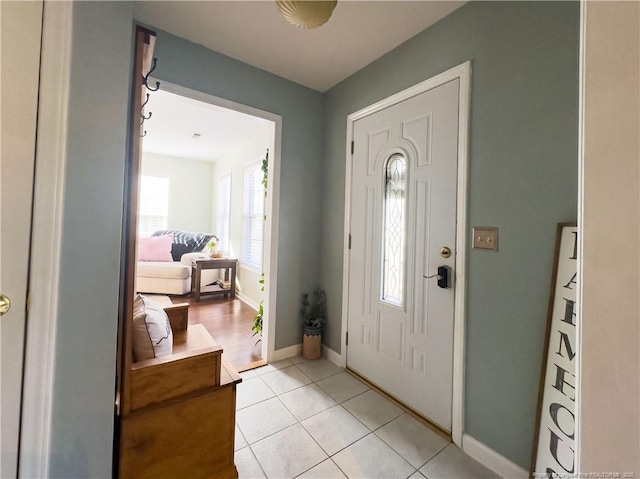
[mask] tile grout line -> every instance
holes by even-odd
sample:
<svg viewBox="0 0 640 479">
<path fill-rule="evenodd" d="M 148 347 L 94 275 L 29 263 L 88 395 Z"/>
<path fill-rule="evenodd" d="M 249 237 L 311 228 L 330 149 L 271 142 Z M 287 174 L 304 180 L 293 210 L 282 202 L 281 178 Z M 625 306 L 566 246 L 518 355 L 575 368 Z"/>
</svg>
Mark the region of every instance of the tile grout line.
<svg viewBox="0 0 640 479">
<path fill-rule="evenodd" d="M 261 376 L 267 376 L 278 371 L 280 371 L 294 367 L 305 377 L 311 381 L 312 382 L 310 383 L 300 385 L 288 390 L 281 393 L 277 393 L 270 387 L 269 386 L 267 382 L 263 380 L 264 383 L 273 391 L 276 396 L 279 396 L 280 394 L 284 394 L 303 387 L 313 382 L 314 381 L 310 378 L 301 370 L 294 365 L 292 365 L 285 368 L 278 369 L 274 371 L 272 371 L 263 375 L 257 376 L 261 378 L 263 377 Z"/>
<path fill-rule="evenodd" d="M 297 425 L 301 425 L 301 430 L 309 436 L 325 457 L 315 464 L 295 476 L 299 477 L 328 460 L 345 476 L 349 477 L 345 471 L 341 468 L 335 460 L 336 456 L 348 448 L 372 435 L 402 459 L 413 471 L 408 477 L 418 474 L 424 477 L 428 477 L 420 471 L 436 459 L 450 446 L 456 446 L 450 441 L 419 467 L 414 467 L 403 454 L 377 434 L 387 425 L 406 415 L 417 420 L 422 424 L 424 423 L 413 416 L 410 412 L 400 406 L 401 413 L 373 429 L 370 428 L 357 417 L 344 404 L 371 391 L 373 391 L 396 406 L 395 402 L 356 376 L 350 375 L 368 389 L 339 402 L 321 386 L 320 382 L 343 373 L 350 374 L 344 367 L 339 371 L 317 379 L 313 379 L 297 366 L 306 362 L 292 363 L 288 365 L 261 375 L 257 374 L 247 380 L 264 377 L 275 372 L 295 367 L 302 376 L 308 379 L 309 383 L 295 386 L 291 389 L 278 394 L 273 389 L 263 378 L 262 382 L 274 396 L 256 402 L 237 410 L 237 412 L 277 397 L 279 402 L 294 420 L 292 424 L 259 439 L 250 444 L 237 422 L 236 426 L 250 451 L 251 456 L 258 465 L 265 477 L 269 478 L 262 464 L 253 450 L 253 446 L 260 442 Z M 305 426 L 303 422 L 339 406 L 348 413 L 354 420 L 364 428 L 366 434 L 330 455 Z M 301 389 L 315 384 L 319 391 L 335 402 L 335 404 L 300 420 L 287 405 L 282 401 L 281 397 L 287 394 Z M 432 428 L 424 424 L 429 430 L 437 434 Z M 234 454 L 244 449 L 244 447 L 234 452 Z"/>
<path fill-rule="evenodd" d="M 274 395 L 274 396 L 267 398 L 261 400 L 243 407 L 239 409 L 236 409 L 236 412 L 240 411 L 267 401 L 271 399 L 278 398 L 288 412 L 290 412 L 299 423 L 301 423 L 289 408 L 279 398 L 279 396 L 301 389 L 312 384 L 314 384 L 321 389 L 323 393 L 324 393 L 336 402 L 336 405 L 314 414 L 304 419 L 305 420 L 316 416 L 327 410 L 337 406 L 341 406 L 347 412 L 357 421 L 361 424 L 371 433 L 378 429 L 373 430 L 371 429 L 363 423 L 346 408 L 341 405 L 372 390 L 373 389 L 369 388 L 368 389 L 351 397 L 346 399 L 341 402 L 336 401 L 329 393 L 320 386 L 317 382 L 328 378 L 336 375 L 341 373 L 337 373 L 315 381 L 310 378 L 309 379 L 313 382 L 299 386 L 292 389 L 279 394 L 274 391 L 265 381 L 262 381 L 267 387 Z M 263 375 L 257 375 L 256 377 L 248 379 L 247 381 L 259 378 L 266 375 L 280 370 L 281 369 L 269 372 Z M 275 434 L 275 432 L 264 437 L 265 438 Z M 388 423 L 386 423 L 379 427 L 382 427 Z M 259 442 L 257 441 L 264 439 L 262 438 L 260 439 L 254 442 Z M 344 368 L 341 372 L 345 372 Z M 237 428 L 240 428 L 239 424 Z M 248 445 L 250 443 L 247 441 Z M 236 424 L 237 426 L 237 419 Z M 243 435 L 244 438 L 244 432 Z"/>
<path fill-rule="evenodd" d="M 297 425 L 301 426 L 303 431 L 310 436 L 326 457 L 294 477 L 298 477 L 321 464 L 328 459 L 347 477 L 346 472 L 332 459 L 341 452 L 371 435 L 373 435 L 394 452 L 414 470 L 408 477 L 419 472 L 420 468 L 414 467 L 404 456 L 375 433 L 382 428 L 407 413 L 402 409 L 400 414 L 392 418 L 374 429 L 370 428 L 359 419 L 349 410 L 343 404 L 370 391 L 376 391 L 357 378 L 353 377 L 368 388 L 368 389 L 340 402 L 336 401 L 318 382 L 330 378 L 346 371 L 343 367 L 340 371 L 315 380 L 310 377 L 302 370 L 296 364 L 292 364 L 261 375 L 257 374 L 250 379 L 261 378 L 275 372 L 294 367 L 305 377 L 312 382 L 304 384 L 278 394 L 272 389 L 266 381 L 261 380 L 274 395 L 238 410 L 239 411 L 274 398 L 278 399 L 285 409 L 294 419 L 295 423 L 261 438 L 250 444 L 246 438 L 239 425 L 236 424 L 254 458 L 265 476 L 270 479 L 252 448 L 255 444 Z M 302 422 L 325 412 L 339 406 L 367 430 L 367 434 L 330 455 L 318 442 L 302 423 Z M 313 384 L 334 401 L 336 404 L 301 420 L 297 418 L 294 414 L 279 397 Z M 423 467 L 432 460 L 446 448 L 446 446 L 421 466 Z M 382 395 L 383 399 L 388 399 Z"/>
<path fill-rule="evenodd" d="M 376 429 L 376 430 L 371 432 L 383 442 L 390 448 L 395 452 L 414 468 L 417 472 L 428 463 L 433 459 L 441 452 L 451 443 L 446 444 L 439 450 L 429 459 L 418 467 L 413 466 L 405 457 L 401 452 L 397 450 L 390 444 L 377 434 L 375 433 L 381 430 L 385 426 L 398 419 L 405 415 L 409 417 L 414 417 L 405 411 L 403 411 L 400 415 Z"/>
<path fill-rule="evenodd" d="M 255 454 L 255 453 L 248 443 L 249 452 L 250 450 L 251 454 L 258 465 L 263 474 L 266 479 L 269 479 L 267 474 L 262 465 Z"/>
<path fill-rule="evenodd" d="M 343 450 L 367 436 L 375 432 L 365 425 L 349 411 L 344 407 L 342 408 L 367 430 L 369 432 L 363 437 L 353 442 L 331 455 L 318 443 L 316 439 L 286 405 L 280 398 L 280 396 L 288 393 L 311 385 L 315 385 L 325 394 L 336 402 L 335 406 L 332 406 L 309 417 L 304 419 L 305 420 L 322 413 L 333 407 L 339 406 L 343 403 L 360 395 L 370 390 L 365 391 L 345 400 L 340 404 L 320 386 L 318 382 L 344 372 L 344 369 L 334 374 L 315 380 L 306 375 L 303 371 L 296 367 L 304 376 L 312 381 L 309 383 L 279 394 L 274 391 L 264 380 L 262 382 L 274 393 L 274 397 L 263 400 L 246 407 L 250 407 L 270 399 L 277 398 L 284 407 L 293 417 L 297 422 L 251 443 L 245 439 L 250 450 L 266 477 L 269 479 L 254 451 L 251 446 L 267 438 L 293 427 L 297 424 L 301 426 L 302 430 L 306 432 L 326 456 L 326 457 L 306 470 L 301 472 L 297 477 L 314 468 L 328 459 L 347 477 L 347 475 L 333 459 L 334 456 Z M 291 366 L 287 366 L 265 374 L 261 375 L 256 374 L 256 378 L 262 378 L 262 377 L 282 369 L 286 369 Z M 238 424 L 238 428 L 243 435 Z"/>
<path fill-rule="evenodd" d="M 280 398 L 279 396 L 297 390 L 315 383 L 311 378 L 309 378 L 312 382 L 292 389 L 284 392 L 280 394 L 275 393 L 271 388 L 269 388 L 274 394 L 274 396 L 257 402 L 253 404 L 244 407 L 236 411 L 240 411 L 261 403 L 265 402 L 269 400 L 277 398 L 280 403 L 285 409 L 303 429 L 308 433 L 308 432 L 301 423 L 301 422 L 286 405 Z M 246 438 L 245 434 L 242 431 L 239 424 L 237 422 L 237 417 L 236 420 L 236 425 L 240 431 L 243 436 L 248 447 L 250 447 L 255 444 L 289 428 L 296 425 L 295 423 L 285 427 L 284 428 L 269 434 L 253 442 L 249 442 Z M 263 375 L 257 375 L 258 378 L 262 377 Z M 264 375 L 266 375 L 276 371 L 272 371 Z M 263 381 L 267 387 L 269 387 L 267 383 Z M 315 438 L 309 434 L 312 438 L 315 442 Z M 320 446 L 322 450 L 326 453 L 322 447 Z M 330 457 L 328 453 L 326 457 Z"/>
<path fill-rule="evenodd" d="M 330 455 L 317 441 L 313 435 L 309 432 L 301 421 L 299 423 L 303 428 L 312 438 L 318 445 L 327 455 L 329 460 L 331 460 L 342 473 L 345 477 L 349 478 L 347 472 L 343 470 L 333 458 L 338 454 L 344 450 L 369 436 L 369 435 L 374 434 L 374 430 L 372 430 L 361 421 L 350 411 L 342 405 L 342 404 L 363 394 L 371 390 L 370 388 L 356 395 L 341 402 L 336 401 L 333 397 L 318 384 L 316 383 L 318 382 L 346 371 L 344 368 L 342 371 L 318 380 L 313 382 L 313 383 L 336 402 L 336 406 L 326 409 L 309 417 L 314 417 L 325 412 L 329 409 L 340 406 L 345 411 L 352 417 L 368 431 L 364 436 L 352 442 Z M 309 470 L 317 466 L 326 460 L 325 459 L 302 473 L 303 474 Z M 416 470 L 412 473 L 415 474 Z M 398 452 L 394 450 L 394 452 Z"/>
<path fill-rule="evenodd" d="M 452 443 L 450 443 L 446 445 L 439 451 L 430 459 L 417 470 L 419 471 L 432 461 L 446 449 L 450 444 L 454 444 Z"/>
<path fill-rule="evenodd" d="M 315 385 L 329 397 L 335 401 L 336 405 L 319 412 L 309 417 L 304 419 L 305 420 L 309 419 L 323 413 L 332 408 L 340 406 L 358 422 L 369 431 L 364 437 L 357 440 L 342 448 L 331 455 L 320 445 L 316 439 L 302 423 L 304 421 L 298 421 L 298 423 L 327 456 L 327 458 L 314 465 L 297 476 L 298 477 L 321 464 L 328 459 L 338 468 L 347 479 L 349 479 L 349 477 L 345 471 L 333 460 L 333 457 L 345 449 L 349 447 L 365 437 L 373 433 L 367 426 L 363 424 L 345 408 L 341 406 L 342 403 L 337 402 L 331 395 L 320 386 L 317 382 L 339 374 L 345 370 L 343 368 L 342 371 L 310 383 Z M 342 402 L 350 400 L 348 399 Z"/>
<path fill-rule="evenodd" d="M 298 419 L 294 414 L 280 398 L 280 396 L 296 390 L 301 389 L 307 386 L 315 385 L 322 391 L 330 397 L 317 383 L 317 382 L 308 376 L 303 371 L 296 367 L 302 374 L 306 377 L 311 380 L 311 383 L 305 384 L 297 388 L 292 389 L 288 391 L 278 394 L 270 388 L 274 392 L 275 396 L 274 397 L 278 399 L 283 406 L 291 415 L 295 419 L 296 423 L 288 426 L 282 429 L 256 441 L 253 444 L 263 440 L 285 430 L 298 425 L 309 435 L 314 442 L 326 456 L 319 462 L 313 465 L 296 476 L 297 477 L 312 469 L 322 463 L 328 459 L 331 460 L 331 456 L 327 453 L 308 430 L 304 426 L 301 420 Z M 247 444 L 266 477 L 269 479 L 261 464 L 259 460 L 251 448 L 251 444 L 247 441 Z M 335 465 L 344 473 L 337 464 Z M 264 380 L 263 382 L 269 387 L 269 386 Z M 259 375 L 256 377 L 261 377 L 264 375 Z M 280 369 L 286 369 L 285 367 Z M 295 367 L 293 364 L 292 367 Z M 272 372 L 265 374 L 266 375 Z M 332 461 L 334 464 L 336 463 Z"/>
</svg>

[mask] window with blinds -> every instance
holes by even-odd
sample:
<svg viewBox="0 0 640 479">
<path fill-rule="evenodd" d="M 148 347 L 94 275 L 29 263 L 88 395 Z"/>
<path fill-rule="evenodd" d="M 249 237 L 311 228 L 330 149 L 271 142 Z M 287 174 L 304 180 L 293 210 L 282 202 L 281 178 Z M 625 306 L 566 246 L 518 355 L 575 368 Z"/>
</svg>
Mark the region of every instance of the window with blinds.
<svg viewBox="0 0 640 479">
<path fill-rule="evenodd" d="M 242 218 L 242 244 L 241 261 L 247 266 L 258 271 L 262 271 L 263 243 L 264 211 L 264 188 L 262 184 L 263 175 L 260 162 L 245 167 L 244 176 L 243 209 Z"/>
<path fill-rule="evenodd" d="M 169 193 L 169 182 L 168 178 L 164 177 L 142 176 L 140 184 L 138 226 L 138 237 L 147 237 L 158 230 L 166 230 L 167 228 Z"/>
<path fill-rule="evenodd" d="M 230 252 L 230 221 L 231 199 L 231 172 L 218 178 L 217 191 L 217 209 L 216 228 L 215 232 L 219 239 L 218 248 L 226 257 Z"/>
</svg>

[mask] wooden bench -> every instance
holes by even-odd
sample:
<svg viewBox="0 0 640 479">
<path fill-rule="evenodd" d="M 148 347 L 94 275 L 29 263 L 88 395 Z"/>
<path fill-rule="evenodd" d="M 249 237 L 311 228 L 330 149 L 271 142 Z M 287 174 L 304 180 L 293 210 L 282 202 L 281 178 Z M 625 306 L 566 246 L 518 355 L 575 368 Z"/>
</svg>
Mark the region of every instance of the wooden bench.
<svg viewBox="0 0 640 479">
<path fill-rule="evenodd" d="M 188 303 L 165 308 L 170 320 L 174 337 L 172 355 L 131 363 L 126 374 L 121 407 L 119 466 L 119 477 L 123 479 L 166 478 L 216 479 L 237 478 L 237 471 L 234 464 L 234 448 L 236 385 L 242 380 L 237 372 L 222 359 L 222 348 L 215 343 L 202 324 L 188 326 Z"/>
</svg>

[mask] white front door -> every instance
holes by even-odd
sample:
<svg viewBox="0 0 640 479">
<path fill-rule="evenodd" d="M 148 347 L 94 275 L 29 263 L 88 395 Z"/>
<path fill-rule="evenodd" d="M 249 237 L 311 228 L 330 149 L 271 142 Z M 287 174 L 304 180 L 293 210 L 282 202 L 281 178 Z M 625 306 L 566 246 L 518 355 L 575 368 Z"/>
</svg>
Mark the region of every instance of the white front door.
<svg viewBox="0 0 640 479">
<path fill-rule="evenodd" d="M 2 54 L 1 71 L 1 130 L 2 140 L 0 170 L 0 292 L 11 300 L 12 305 L 9 311 L 0 318 L 1 385 L 0 434 L 1 453 L 0 460 L 0 478 L 16 477 L 18 456 L 24 341 L 33 183 L 35 151 L 42 14 L 43 2 L 0 2 L 0 14 Z"/>
<path fill-rule="evenodd" d="M 451 432 L 454 310 L 454 266 L 455 262 L 458 138 L 458 112 L 460 81 L 456 79 L 355 121 L 353 127 L 353 140 L 350 233 L 347 365 L 386 391 L 446 430 Z M 449 288 L 440 288 L 436 275 L 440 266 L 448 266 L 450 273 Z M 448 257 L 442 248 L 448 248 L 451 253 Z"/>
</svg>

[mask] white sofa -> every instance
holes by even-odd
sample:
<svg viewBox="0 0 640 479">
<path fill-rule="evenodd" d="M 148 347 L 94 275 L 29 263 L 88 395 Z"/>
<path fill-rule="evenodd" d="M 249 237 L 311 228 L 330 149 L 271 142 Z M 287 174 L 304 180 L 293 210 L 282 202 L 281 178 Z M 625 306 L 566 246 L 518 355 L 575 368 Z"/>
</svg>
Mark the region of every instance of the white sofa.
<svg viewBox="0 0 640 479">
<path fill-rule="evenodd" d="M 181 261 L 166 262 L 140 261 L 137 263 L 136 284 L 136 291 L 140 293 L 182 295 L 189 293 L 191 290 L 191 282 L 192 260 L 199 258 L 208 258 L 204 253 L 187 253 L 181 256 Z M 205 286 L 219 280 L 219 270 L 204 270 L 202 273 L 202 280 L 201 284 Z"/>
<path fill-rule="evenodd" d="M 202 233 L 192 233 L 176 230 L 156 231 L 152 236 L 166 238 L 166 235 L 171 235 L 172 239 L 167 242 L 159 239 L 160 243 L 153 241 L 144 243 L 160 245 L 159 255 L 157 250 L 152 254 L 139 252 L 141 259 L 163 259 L 166 261 L 137 261 L 136 291 L 140 293 L 182 295 L 189 293 L 191 289 L 192 260 L 200 258 L 208 258 L 206 254 L 202 252 L 207 242 L 212 238 L 218 239 L 215 235 Z M 220 276 L 218 270 L 204 270 L 202 274 L 201 286 L 206 286 L 218 280 Z M 152 240 L 152 238 L 142 238 L 138 241 L 146 240 Z M 166 247 L 166 251 L 161 250 Z"/>
</svg>

